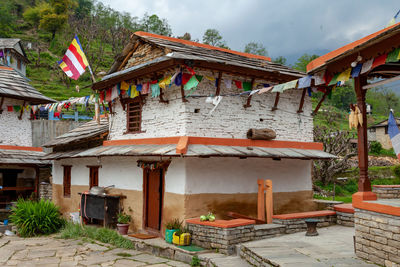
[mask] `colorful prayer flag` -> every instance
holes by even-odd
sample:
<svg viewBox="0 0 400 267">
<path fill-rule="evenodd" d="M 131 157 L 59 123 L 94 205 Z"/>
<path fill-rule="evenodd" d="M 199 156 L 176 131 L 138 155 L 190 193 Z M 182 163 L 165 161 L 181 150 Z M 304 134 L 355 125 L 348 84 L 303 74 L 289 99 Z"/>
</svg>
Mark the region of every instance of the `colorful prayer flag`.
<svg viewBox="0 0 400 267">
<path fill-rule="evenodd" d="M 374 59 L 373 58 L 363 63 L 362 68 L 360 73 L 363 74 L 367 72 L 371 69 Z"/>
<path fill-rule="evenodd" d="M 306 88 L 311 86 L 311 75 L 306 75 L 308 76 L 303 77 L 298 80 L 298 87 L 299 89 Z"/>
<path fill-rule="evenodd" d="M 252 83 L 250 82 L 243 82 L 242 84 L 244 91 L 251 91 L 252 89 Z"/>
<path fill-rule="evenodd" d="M 375 69 L 374 68 L 379 66 L 385 64 L 387 58 L 387 54 L 383 54 L 383 55 L 376 57 L 373 62 L 371 69 Z"/>
<path fill-rule="evenodd" d="M 400 132 L 395 119 L 391 110 L 389 115 L 388 122 L 388 133 L 390 137 L 394 151 L 397 156 L 398 159 L 400 159 Z"/>
<path fill-rule="evenodd" d="M 337 80 L 337 81 L 341 81 L 345 82 L 349 80 L 350 78 L 351 70 L 353 69 L 349 68 L 347 69 L 338 75 Z"/>
<path fill-rule="evenodd" d="M 199 84 L 199 82 L 196 77 L 196 75 L 193 75 L 185 85 L 184 88 L 184 90 L 189 90 L 195 87 Z"/>
<path fill-rule="evenodd" d="M 152 97 L 156 97 L 160 95 L 160 88 L 158 84 L 159 83 L 154 83 L 156 84 L 151 84 L 151 87 Z"/>
<path fill-rule="evenodd" d="M 338 82 L 337 78 L 339 77 L 339 73 L 335 74 L 334 76 L 330 81 L 328 85 L 329 86 L 337 84 L 337 80 Z"/>
<path fill-rule="evenodd" d="M 242 84 L 242 82 L 237 80 L 234 80 L 234 82 L 237 88 L 239 89 L 243 89 Z"/>
<path fill-rule="evenodd" d="M 351 72 L 351 77 L 354 78 L 358 77 L 361 71 L 363 65 L 362 63 L 358 63 L 356 66 L 356 67 L 353 68 Z"/>
<path fill-rule="evenodd" d="M 388 54 L 386 61 L 388 63 L 393 62 L 397 62 L 399 59 L 400 52 L 400 48 L 397 48 L 395 49 L 391 52 Z"/>
<path fill-rule="evenodd" d="M 76 80 L 80 77 L 80 75 L 84 73 L 86 68 L 89 64 L 85 55 L 82 48 L 77 35 L 75 37 L 70 45 L 63 58 L 58 63 L 61 68 L 66 74 L 69 77 Z"/>
</svg>

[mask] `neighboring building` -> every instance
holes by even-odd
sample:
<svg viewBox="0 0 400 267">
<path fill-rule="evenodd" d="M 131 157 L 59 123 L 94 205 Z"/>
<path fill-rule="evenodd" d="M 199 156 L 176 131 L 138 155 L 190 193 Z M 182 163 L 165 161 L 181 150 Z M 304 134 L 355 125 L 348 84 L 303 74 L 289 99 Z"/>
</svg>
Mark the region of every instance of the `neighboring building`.
<svg viewBox="0 0 400 267">
<path fill-rule="evenodd" d="M 93 122 L 58 137 L 44 146 L 53 147 L 53 151 L 45 159 L 53 159 L 53 199 L 65 213 L 77 211 L 79 207 L 80 193 L 95 185 L 103 186 L 116 185 L 109 193 L 124 195 L 122 208 L 133 217 L 132 227 L 160 233 L 165 222 L 173 218 L 186 219 L 196 217 L 211 211 L 223 218 L 228 210 L 252 216 L 257 215 L 257 179 L 272 179 L 274 195 L 274 213 L 279 214 L 314 209 L 311 173 L 313 159 L 329 159 L 333 156 L 324 152 L 322 144 L 313 142 L 313 119 L 310 115 L 312 107 L 310 99 L 302 89 L 292 89 L 279 93 L 247 94 L 240 96 L 242 82 L 251 82 L 251 89 L 257 89 L 256 84 L 279 84 L 302 77 L 303 73 L 272 62 L 268 58 L 219 48 L 183 40 L 146 33 L 138 32 L 133 35 L 130 41 L 107 75 L 92 88 L 98 90 L 110 101 L 112 112 L 107 125 L 97 125 Z M 185 74 L 194 70 L 200 81 L 196 90 L 184 90 L 184 86 L 168 85 L 155 97 L 144 91 L 146 83 L 174 75 L 180 68 Z M 269 141 L 245 139 L 249 128 L 271 128 L 277 133 L 277 139 Z M 115 99 L 116 85 L 122 82 L 133 84 L 142 84 L 142 90 L 138 97 L 130 98 L 122 83 L 120 93 Z M 221 94 L 222 98 L 205 98 Z M 152 92 L 157 92 L 157 84 Z M 297 113 L 300 108 L 303 112 Z"/>
<path fill-rule="evenodd" d="M 390 138 L 388 134 L 388 120 L 385 120 L 381 122 L 368 128 L 368 140 L 371 141 L 377 141 L 381 144 L 384 149 L 390 149 L 392 148 L 392 144 Z M 399 127 L 400 124 L 400 118 L 396 118 L 396 122 Z"/>
<path fill-rule="evenodd" d="M 11 67 L 16 70 L 23 75 L 26 76 L 26 66 L 29 62 L 27 56 L 23 47 L 20 39 L 0 38 L 0 65 L 3 65 Z"/>
<path fill-rule="evenodd" d="M 10 202 L 14 201 L 20 196 L 29 196 L 33 192 L 38 192 L 39 179 L 49 173 L 50 162 L 41 159 L 45 154 L 42 150 L 42 148 L 32 147 L 32 128 L 30 118 L 31 117 L 30 110 L 26 111 L 25 106 L 32 105 L 50 103 L 55 101 L 40 93 L 28 83 L 27 79 L 11 67 L 0 66 L 0 169 L 0 209 L 9 206 Z"/>
</svg>

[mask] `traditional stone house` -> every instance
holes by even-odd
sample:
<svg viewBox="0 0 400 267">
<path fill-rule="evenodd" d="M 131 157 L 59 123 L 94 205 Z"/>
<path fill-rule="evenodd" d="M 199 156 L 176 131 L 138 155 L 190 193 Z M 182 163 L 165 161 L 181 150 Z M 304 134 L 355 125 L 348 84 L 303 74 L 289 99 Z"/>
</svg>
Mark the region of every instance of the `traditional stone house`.
<svg viewBox="0 0 400 267">
<path fill-rule="evenodd" d="M 26 54 L 20 39 L 4 38 L 0 38 L 0 64 L 11 67 L 26 77 L 26 66 L 29 62 Z"/>
<path fill-rule="evenodd" d="M 53 199 L 65 212 L 78 211 L 79 193 L 88 190 L 91 185 L 107 186 L 116 185 L 109 193 L 124 195 L 123 205 L 124 211 L 132 215 L 134 228 L 158 232 L 165 222 L 176 217 L 183 219 L 192 218 L 211 211 L 223 218 L 228 210 L 252 216 L 257 215 L 257 179 L 272 179 L 274 195 L 274 210 L 276 214 L 314 209 L 311 175 L 312 159 L 330 159 L 331 155 L 323 152 L 322 144 L 313 142 L 313 119 L 311 115 L 311 102 L 304 89 L 293 89 L 278 93 L 265 92 L 255 90 L 302 77 L 303 73 L 272 62 L 268 58 L 210 46 L 193 42 L 141 32 L 137 32 L 104 78 L 93 87 L 111 106 L 108 137 L 102 133 L 75 141 L 77 145 L 68 147 L 61 136 L 48 145 L 55 149 L 45 159 L 53 159 Z M 270 128 L 276 132 L 276 140 L 246 140 L 246 133 L 251 128 Z M 197 86 L 189 88 L 178 80 L 182 78 L 189 84 L 195 72 Z M 88 145 L 101 139 L 106 138 L 102 145 Z M 149 85 L 152 89 L 151 93 L 147 90 Z"/>
<path fill-rule="evenodd" d="M 388 133 L 388 120 L 384 120 L 384 121 L 369 127 L 368 130 L 368 140 L 371 141 L 376 141 L 380 143 L 384 149 L 391 149 L 392 145 L 389 134 Z M 400 119 L 396 118 L 397 125 L 400 126 Z"/>
<path fill-rule="evenodd" d="M 30 119 L 30 109 L 26 110 L 26 106 L 53 102 L 55 101 L 43 95 L 30 85 L 25 77 L 11 67 L 0 65 L 0 170 L 0 209 L 6 207 L 19 196 L 28 196 L 33 192 L 38 192 L 40 176 L 50 175 L 50 161 L 40 159 L 45 155 L 41 147 L 32 147 L 32 127 Z"/>
</svg>

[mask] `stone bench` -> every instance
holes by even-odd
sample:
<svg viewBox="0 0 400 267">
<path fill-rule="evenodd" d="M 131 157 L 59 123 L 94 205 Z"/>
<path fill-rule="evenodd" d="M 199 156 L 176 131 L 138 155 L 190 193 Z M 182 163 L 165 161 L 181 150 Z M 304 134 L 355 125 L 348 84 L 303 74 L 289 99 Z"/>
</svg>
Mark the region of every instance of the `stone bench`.
<svg viewBox="0 0 400 267">
<path fill-rule="evenodd" d="M 347 204 L 343 204 L 335 205 L 334 208 L 335 212 L 336 210 L 336 214 L 337 218 L 336 223 L 340 225 L 353 227 L 354 225 L 354 209 L 351 203 Z"/>
<path fill-rule="evenodd" d="M 317 211 L 305 212 L 286 214 L 277 215 L 273 215 L 273 223 L 278 224 L 284 225 L 286 228 L 286 234 L 307 230 L 307 226 L 304 219 L 312 218 L 316 218 L 320 221 L 317 225 L 317 227 L 325 227 L 336 223 L 336 212 L 328 210 L 323 210 L 321 211 Z"/>
<path fill-rule="evenodd" d="M 285 226 L 281 225 L 271 224 L 256 225 L 254 220 L 244 219 L 222 220 L 216 220 L 213 222 L 205 221 L 201 221 L 198 218 L 194 219 L 189 219 L 185 221 L 189 229 L 192 233 L 192 243 L 205 248 L 212 249 L 216 249 L 220 252 L 226 254 L 231 255 L 236 253 L 236 246 L 241 243 L 255 240 L 268 238 L 280 235 L 285 233 Z"/>
<path fill-rule="evenodd" d="M 400 185 L 373 185 L 373 189 L 372 191 L 377 195 L 378 199 L 395 199 L 400 198 Z"/>
</svg>

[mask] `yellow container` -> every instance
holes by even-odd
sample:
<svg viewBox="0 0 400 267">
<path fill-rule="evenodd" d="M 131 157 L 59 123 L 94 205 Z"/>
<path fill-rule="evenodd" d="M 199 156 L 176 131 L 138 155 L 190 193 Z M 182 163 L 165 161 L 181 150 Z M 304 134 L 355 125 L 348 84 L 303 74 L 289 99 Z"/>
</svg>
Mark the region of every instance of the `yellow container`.
<svg viewBox="0 0 400 267">
<path fill-rule="evenodd" d="M 175 232 L 173 235 L 172 243 L 176 245 L 180 245 L 180 238 Z"/>
<path fill-rule="evenodd" d="M 182 234 L 181 234 L 179 243 L 181 247 L 182 246 L 186 246 L 190 245 L 191 237 L 190 233 L 184 233 Z"/>
</svg>

